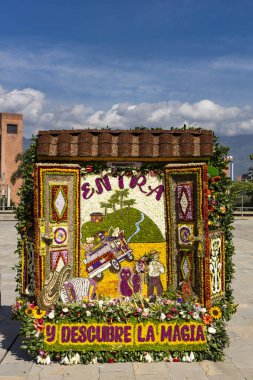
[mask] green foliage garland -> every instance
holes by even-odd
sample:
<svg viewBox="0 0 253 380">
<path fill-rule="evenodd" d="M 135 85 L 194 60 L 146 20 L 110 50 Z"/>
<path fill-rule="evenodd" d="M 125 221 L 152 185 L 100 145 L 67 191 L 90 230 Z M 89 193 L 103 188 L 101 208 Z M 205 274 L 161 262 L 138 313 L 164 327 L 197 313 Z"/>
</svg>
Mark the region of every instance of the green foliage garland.
<svg viewBox="0 0 253 380">
<path fill-rule="evenodd" d="M 12 177 L 13 184 L 18 178 L 22 178 L 22 184 L 19 190 L 18 194 L 20 198 L 20 202 L 16 210 L 16 218 L 18 221 L 16 227 L 18 234 L 17 250 L 14 252 L 19 255 L 19 263 L 15 266 L 17 274 L 16 280 L 17 282 L 17 290 L 20 294 L 22 291 L 22 281 L 21 274 L 22 256 L 22 252 L 23 242 L 27 240 L 34 241 L 34 212 L 33 208 L 34 200 L 34 180 L 33 178 L 34 166 L 36 158 L 36 137 L 32 136 L 32 142 L 29 149 L 24 152 L 21 157 L 19 157 L 20 164 L 17 170 Z"/>
</svg>

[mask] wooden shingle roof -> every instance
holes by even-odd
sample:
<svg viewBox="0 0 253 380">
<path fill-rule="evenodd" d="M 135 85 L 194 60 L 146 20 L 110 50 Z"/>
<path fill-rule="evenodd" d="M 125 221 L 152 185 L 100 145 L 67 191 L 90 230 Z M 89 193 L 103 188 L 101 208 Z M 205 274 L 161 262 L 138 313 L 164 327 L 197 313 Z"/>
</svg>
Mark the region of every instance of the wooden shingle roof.
<svg viewBox="0 0 253 380">
<path fill-rule="evenodd" d="M 134 160 L 167 160 L 175 158 L 205 158 L 213 156 L 213 132 L 209 130 L 195 129 L 152 130 L 103 130 L 83 129 L 81 130 L 61 130 L 41 131 L 38 133 L 37 148 L 37 154 L 38 160 L 43 161 L 61 160 L 65 159 L 73 161 L 84 160 L 84 161 L 115 160 L 125 159 Z"/>
</svg>

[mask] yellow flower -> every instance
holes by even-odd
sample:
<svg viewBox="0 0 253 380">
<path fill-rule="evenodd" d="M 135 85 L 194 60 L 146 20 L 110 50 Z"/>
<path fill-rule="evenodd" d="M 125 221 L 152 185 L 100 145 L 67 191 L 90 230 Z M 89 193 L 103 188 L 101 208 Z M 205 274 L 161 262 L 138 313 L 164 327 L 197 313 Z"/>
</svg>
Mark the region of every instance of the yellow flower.
<svg viewBox="0 0 253 380">
<path fill-rule="evenodd" d="M 37 319 L 39 319 L 46 315 L 46 311 L 42 310 L 37 307 L 36 306 L 33 310 L 33 317 Z"/>
<path fill-rule="evenodd" d="M 219 307 L 215 306 L 216 307 L 212 307 L 209 311 L 210 315 L 215 319 L 220 319 L 222 317 L 222 313 Z"/>
<path fill-rule="evenodd" d="M 25 311 L 26 315 L 33 317 L 33 309 L 31 308 L 27 308 Z"/>
</svg>

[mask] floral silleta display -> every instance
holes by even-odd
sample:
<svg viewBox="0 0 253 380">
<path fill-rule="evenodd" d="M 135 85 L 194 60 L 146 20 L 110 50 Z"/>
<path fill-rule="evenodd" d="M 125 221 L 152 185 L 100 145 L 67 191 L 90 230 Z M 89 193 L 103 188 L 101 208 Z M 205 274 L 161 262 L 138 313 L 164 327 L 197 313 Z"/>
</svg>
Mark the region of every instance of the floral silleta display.
<svg viewBox="0 0 253 380">
<path fill-rule="evenodd" d="M 227 149 L 219 145 L 211 131 L 187 128 L 171 130 L 134 130 L 124 131 L 100 130 L 54 131 L 40 132 L 35 142 L 25 154 L 23 163 L 19 169 L 24 181 L 20 191 L 21 200 L 17 210 L 19 239 L 17 252 L 20 258 L 17 273 L 19 296 L 13 308 L 13 317 L 23 321 L 20 333 L 23 338 L 23 346 L 39 363 L 46 364 L 55 361 L 66 364 L 137 361 L 170 361 L 223 360 L 223 351 L 229 341 L 225 324 L 236 310 L 231 289 L 233 248 L 231 231 L 232 215 L 226 190 L 229 180 L 225 174 Z"/>
</svg>

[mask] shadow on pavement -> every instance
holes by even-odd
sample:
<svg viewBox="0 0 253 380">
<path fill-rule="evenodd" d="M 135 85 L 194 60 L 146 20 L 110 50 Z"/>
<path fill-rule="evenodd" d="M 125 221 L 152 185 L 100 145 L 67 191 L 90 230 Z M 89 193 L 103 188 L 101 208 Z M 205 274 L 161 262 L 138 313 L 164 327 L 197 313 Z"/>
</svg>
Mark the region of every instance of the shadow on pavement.
<svg viewBox="0 0 253 380">
<path fill-rule="evenodd" d="M 30 361 L 33 360 L 30 355 L 25 351 L 27 350 L 20 349 L 20 347 L 22 340 L 19 336 L 19 332 L 21 325 L 21 321 L 11 320 L 11 306 L 4 305 L 0 307 L 0 364 L 5 359 L 7 355 L 15 357 L 16 360 Z"/>
</svg>

